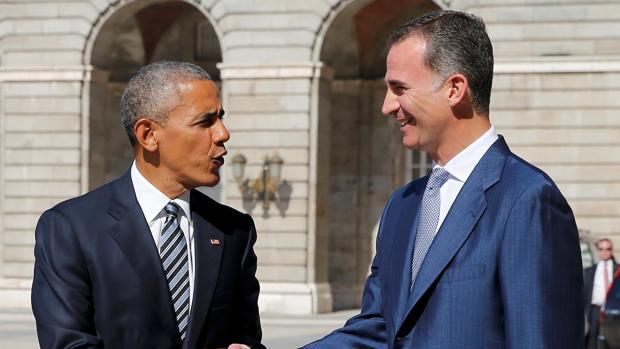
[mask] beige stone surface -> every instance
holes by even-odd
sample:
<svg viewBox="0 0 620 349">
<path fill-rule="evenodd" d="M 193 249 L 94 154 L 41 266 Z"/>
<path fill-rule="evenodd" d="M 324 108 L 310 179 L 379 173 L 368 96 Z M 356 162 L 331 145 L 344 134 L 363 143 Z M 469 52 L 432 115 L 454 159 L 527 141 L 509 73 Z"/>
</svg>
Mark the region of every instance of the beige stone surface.
<svg viewBox="0 0 620 349">
<path fill-rule="evenodd" d="M 173 25 L 160 41 L 166 44 L 154 49 L 154 58 L 194 59 L 218 79 L 226 112 L 225 122 L 232 135 L 223 177 L 220 200 L 241 210 L 248 210 L 232 176 L 231 157 L 240 152 L 247 157 L 246 178 L 258 178 L 264 157 L 277 152 L 285 162 L 282 174 L 288 193 L 285 201 L 272 205 L 266 219 L 258 202 L 249 212 L 254 216 L 258 232 L 259 277 L 264 285 L 261 308 L 299 314 L 357 305 L 372 254 L 378 219 L 389 192 L 412 177 L 410 157 L 402 150 L 396 124 L 379 114 L 384 93 L 383 60 L 368 43 L 378 42 L 393 24 L 376 13 L 376 23 L 358 15 L 371 0 L 206 0 L 198 1 L 182 0 L 197 11 L 185 19 L 204 16 L 202 24 L 211 29 L 199 40 L 183 25 Z M 32 250 L 36 220 L 42 211 L 62 200 L 79 194 L 126 169 L 131 151 L 118 123 L 118 100 L 127 78 L 144 62 L 143 41 L 132 13 L 151 2 L 102 0 L 25 0 L 0 3 L 0 256 L 0 288 L 17 304 L 23 301 L 22 292 L 32 274 Z M 612 0 L 458 0 L 428 2 L 422 8 L 452 7 L 478 14 L 486 20 L 497 60 L 490 118 L 516 154 L 548 171 L 572 205 L 579 226 L 594 235 L 620 239 L 620 66 L 620 3 Z M 123 29 L 106 27 L 106 23 L 123 23 Z"/>
</svg>

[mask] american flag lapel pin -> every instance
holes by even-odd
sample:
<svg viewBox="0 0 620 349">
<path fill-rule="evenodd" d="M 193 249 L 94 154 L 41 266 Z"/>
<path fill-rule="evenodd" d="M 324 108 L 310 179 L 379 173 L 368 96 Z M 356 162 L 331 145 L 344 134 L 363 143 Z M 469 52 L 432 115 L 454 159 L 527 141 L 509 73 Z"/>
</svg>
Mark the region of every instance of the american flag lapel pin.
<svg viewBox="0 0 620 349">
<path fill-rule="evenodd" d="M 220 240 L 218 239 L 210 239 L 211 244 L 214 245 L 220 245 Z"/>
</svg>

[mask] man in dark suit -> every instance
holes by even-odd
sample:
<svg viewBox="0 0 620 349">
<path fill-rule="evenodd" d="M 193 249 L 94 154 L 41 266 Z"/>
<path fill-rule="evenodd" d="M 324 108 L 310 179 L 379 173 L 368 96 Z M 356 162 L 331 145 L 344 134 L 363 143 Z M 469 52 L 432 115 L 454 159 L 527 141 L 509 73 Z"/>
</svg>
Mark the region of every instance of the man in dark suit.
<svg viewBox="0 0 620 349">
<path fill-rule="evenodd" d="M 585 269 L 583 274 L 584 280 L 584 306 L 587 322 L 588 320 L 588 332 L 586 335 L 586 348 L 597 348 L 596 344 L 599 331 L 599 321 L 601 308 L 605 306 L 608 291 L 613 282 L 614 276 L 620 265 L 616 263 L 613 257 L 613 245 L 610 239 L 605 238 L 597 241 L 596 246 L 600 260 L 597 264 Z"/>
<path fill-rule="evenodd" d="M 305 348 L 340 348 L 477 349 L 481 348 L 556 349 L 580 348 L 583 342 L 582 275 L 578 235 L 572 211 L 552 180 L 540 170 L 511 153 L 503 138 L 497 134 L 489 119 L 489 107 L 493 70 L 492 47 L 482 20 L 472 15 L 451 11 L 438 11 L 416 19 L 395 30 L 390 41 L 386 75 L 387 91 L 382 111 L 399 122 L 405 148 L 429 152 L 434 161 L 432 174 L 407 184 L 392 194 L 382 216 L 377 241 L 376 253 L 364 291 L 361 313 L 348 321 L 345 326 Z"/>
<path fill-rule="evenodd" d="M 216 202 L 193 189 L 200 186 L 215 186 L 219 180 L 219 168 L 224 164 L 225 146 L 229 134 L 222 121 L 223 111 L 218 89 L 207 73 L 193 64 L 176 62 L 157 62 L 142 68 L 129 82 L 122 97 L 121 106 L 122 121 L 135 151 L 135 160 L 130 170 L 121 177 L 82 196 L 63 202 L 43 213 L 36 228 L 35 265 L 32 293 L 32 306 L 36 321 L 39 342 L 42 348 L 263 348 L 257 302 L 260 287 L 255 275 L 257 259 L 253 250 L 256 234 L 252 218 Z"/>
</svg>

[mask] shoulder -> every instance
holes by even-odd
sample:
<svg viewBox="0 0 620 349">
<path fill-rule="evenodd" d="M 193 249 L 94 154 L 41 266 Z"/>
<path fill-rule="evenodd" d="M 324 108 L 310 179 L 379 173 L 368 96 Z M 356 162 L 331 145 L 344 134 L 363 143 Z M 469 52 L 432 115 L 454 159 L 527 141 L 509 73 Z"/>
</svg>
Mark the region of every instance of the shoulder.
<svg viewBox="0 0 620 349">
<path fill-rule="evenodd" d="M 35 238 L 38 248 L 49 248 L 55 246 L 60 246 L 68 250 L 92 241 L 92 237 L 99 231 L 108 224 L 104 218 L 107 214 L 107 209 L 110 195 L 109 190 L 110 183 L 82 195 L 61 202 L 44 212 L 39 218 L 35 232 Z"/>
<path fill-rule="evenodd" d="M 539 185 L 549 185 L 556 187 L 555 183 L 553 181 L 544 171 L 516 155 L 511 153 L 508 157 L 504 168 L 503 179 L 508 179 L 517 184 L 527 185 L 529 186 L 538 184 Z"/>
<path fill-rule="evenodd" d="M 241 228 L 246 229 L 253 225 L 253 220 L 249 215 L 241 212 L 229 206 L 220 203 L 195 189 L 192 189 L 190 196 L 190 202 L 191 210 L 202 216 L 213 224 L 217 225 L 225 231 L 229 231 L 230 229 Z"/>
<path fill-rule="evenodd" d="M 84 217 L 86 215 L 102 212 L 107 209 L 111 194 L 111 187 L 115 181 L 113 181 L 86 193 L 76 197 L 68 199 L 57 204 L 45 212 L 42 217 L 46 215 L 58 215 L 70 218 Z"/>
<path fill-rule="evenodd" d="M 429 178 L 429 174 L 428 176 L 421 177 L 410 182 L 400 187 L 393 192 L 390 200 L 396 200 L 405 198 L 415 193 L 423 193 L 425 189 L 426 184 Z"/>
<path fill-rule="evenodd" d="M 497 189 L 502 192 L 503 200 L 511 198 L 520 198 L 539 197 L 543 196 L 550 199 L 558 199 L 561 201 L 565 201 L 559 189 L 554 182 L 544 171 L 519 157 L 511 153 L 507 158 L 503 168 L 500 181 L 497 184 Z"/>
<path fill-rule="evenodd" d="M 597 263 L 593 265 L 584 269 L 584 273 L 591 273 L 595 272 L 596 269 L 598 265 L 598 263 Z"/>
<path fill-rule="evenodd" d="M 584 282 L 592 282 L 594 278 L 598 264 L 597 262 L 596 264 L 584 269 L 583 272 L 584 278 Z"/>
</svg>

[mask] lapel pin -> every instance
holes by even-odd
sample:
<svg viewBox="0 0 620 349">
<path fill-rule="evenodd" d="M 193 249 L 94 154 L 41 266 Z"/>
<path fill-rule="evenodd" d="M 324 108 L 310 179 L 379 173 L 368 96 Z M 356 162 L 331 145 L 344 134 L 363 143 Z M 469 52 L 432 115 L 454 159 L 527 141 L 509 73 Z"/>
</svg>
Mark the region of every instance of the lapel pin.
<svg viewBox="0 0 620 349">
<path fill-rule="evenodd" d="M 218 239 L 210 239 L 211 244 L 214 245 L 220 245 L 220 240 Z"/>
</svg>

